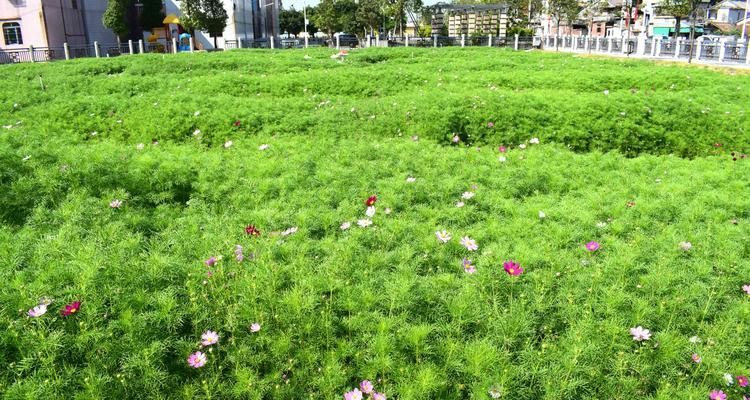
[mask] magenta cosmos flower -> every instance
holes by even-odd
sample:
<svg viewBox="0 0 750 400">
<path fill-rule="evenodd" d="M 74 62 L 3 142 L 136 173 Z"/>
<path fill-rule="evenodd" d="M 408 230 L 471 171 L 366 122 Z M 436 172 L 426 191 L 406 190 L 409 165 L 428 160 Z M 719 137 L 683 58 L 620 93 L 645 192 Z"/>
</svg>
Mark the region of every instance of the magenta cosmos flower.
<svg viewBox="0 0 750 400">
<path fill-rule="evenodd" d="M 465 272 L 469 274 L 473 274 L 477 271 L 471 260 L 464 258 L 462 262 L 462 266 L 463 266 Z"/>
<path fill-rule="evenodd" d="M 65 317 L 76 313 L 79 311 L 81 303 L 80 301 L 76 301 L 72 303 L 67 305 L 62 309 L 60 311 L 61 316 Z"/>
<path fill-rule="evenodd" d="M 709 393 L 709 399 L 712 400 L 727 400 L 727 396 L 724 392 L 720 390 L 718 391 L 715 390 Z"/>
<path fill-rule="evenodd" d="M 588 242 L 585 246 L 588 251 L 591 252 L 597 251 L 600 247 L 600 245 L 599 243 L 595 241 L 590 241 L 592 242 Z"/>
<path fill-rule="evenodd" d="M 650 330 L 642 328 L 640 325 L 636 327 L 630 329 L 630 333 L 633 337 L 633 340 L 638 341 L 649 340 L 651 336 Z"/>
<path fill-rule="evenodd" d="M 200 368 L 202 367 L 206 364 L 207 360 L 207 355 L 199 351 L 196 352 L 192 354 L 191 354 L 187 360 L 187 361 L 189 365 L 190 366 L 194 368 Z"/>
<path fill-rule="evenodd" d="M 503 266 L 505 270 L 509 275 L 513 276 L 517 276 L 523 273 L 524 269 L 517 263 L 511 260 L 511 261 L 504 262 Z"/>
<path fill-rule="evenodd" d="M 467 250 L 471 251 L 475 251 L 478 249 L 478 245 L 475 240 L 472 239 L 467 236 L 464 236 L 461 240 L 460 242 Z"/>
<path fill-rule="evenodd" d="M 744 387 L 748 386 L 748 378 L 745 376 L 736 376 L 736 380 L 738 384 L 740 387 Z"/>
<path fill-rule="evenodd" d="M 363 399 L 363 395 L 361 391 L 360 390 L 355 388 L 351 391 L 344 394 L 344 399 L 347 400 L 361 400 Z"/>
<path fill-rule="evenodd" d="M 202 334 L 201 339 L 201 344 L 204 346 L 209 346 L 218 343 L 219 337 L 218 333 L 214 331 L 208 330 Z"/>
<path fill-rule="evenodd" d="M 217 259 L 215 257 L 211 257 L 203 262 L 208 267 L 212 266 L 216 263 Z"/>
<path fill-rule="evenodd" d="M 360 388 L 362 392 L 366 394 L 370 394 L 372 393 L 374 388 L 372 383 L 368 380 L 365 380 L 360 383 Z"/>
</svg>

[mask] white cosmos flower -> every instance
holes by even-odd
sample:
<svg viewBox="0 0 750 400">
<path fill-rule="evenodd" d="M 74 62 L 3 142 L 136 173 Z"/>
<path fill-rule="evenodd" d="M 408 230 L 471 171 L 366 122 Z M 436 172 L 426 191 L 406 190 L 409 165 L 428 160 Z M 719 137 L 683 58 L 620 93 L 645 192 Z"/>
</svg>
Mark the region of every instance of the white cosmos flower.
<svg viewBox="0 0 750 400">
<path fill-rule="evenodd" d="M 372 225 L 372 221 L 368 219 L 359 219 L 357 223 L 360 227 L 365 228 L 371 225 Z"/>
<path fill-rule="evenodd" d="M 367 209 L 365 214 L 369 217 L 371 218 L 375 215 L 376 211 L 376 210 L 375 206 L 369 206 Z"/>
</svg>

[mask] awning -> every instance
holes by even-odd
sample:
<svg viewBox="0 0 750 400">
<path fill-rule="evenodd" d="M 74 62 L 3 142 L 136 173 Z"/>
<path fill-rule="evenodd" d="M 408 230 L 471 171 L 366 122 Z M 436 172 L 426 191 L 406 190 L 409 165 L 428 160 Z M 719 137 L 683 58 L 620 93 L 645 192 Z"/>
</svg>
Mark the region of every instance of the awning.
<svg viewBox="0 0 750 400">
<path fill-rule="evenodd" d="M 662 35 L 667 36 L 675 32 L 674 27 L 653 27 L 653 35 Z M 680 33 L 690 33 L 690 27 L 680 26 Z M 695 27 L 695 33 L 703 33 L 703 27 Z"/>
<path fill-rule="evenodd" d="M 179 24 L 180 22 L 178 17 L 174 14 L 170 14 L 166 16 L 163 21 L 164 24 Z"/>
</svg>

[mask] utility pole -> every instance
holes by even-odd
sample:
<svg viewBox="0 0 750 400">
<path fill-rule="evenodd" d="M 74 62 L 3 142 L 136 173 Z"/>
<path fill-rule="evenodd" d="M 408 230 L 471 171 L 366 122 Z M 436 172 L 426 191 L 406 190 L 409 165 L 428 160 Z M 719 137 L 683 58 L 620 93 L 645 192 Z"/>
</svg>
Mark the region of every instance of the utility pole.
<svg viewBox="0 0 750 400">
<path fill-rule="evenodd" d="M 304 24 L 304 30 L 305 36 L 307 39 L 308 35 L 308 31 L 307 29 L 308 21 L 306 13 L 306 0 L 303 4 L 303 8 Z"/>
</svg>

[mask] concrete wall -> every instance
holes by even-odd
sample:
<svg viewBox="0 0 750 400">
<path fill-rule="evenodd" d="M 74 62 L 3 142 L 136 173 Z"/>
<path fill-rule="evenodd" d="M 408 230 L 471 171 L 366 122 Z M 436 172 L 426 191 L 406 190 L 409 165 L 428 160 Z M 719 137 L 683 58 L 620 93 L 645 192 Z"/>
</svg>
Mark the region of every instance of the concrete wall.
<svg viewBox="0 0 750 400">
<path fill-rule="evenodd" d="M 44 17 L 42 11 L 42 0 L 0 0 L 0 24 L 8 22 L 19 22 L 21 29 L 23 44 L 19 45 L 7 45 L 2 34 L 0 34 L 0 48 L 4 49 L 13 48 L 26 48 L 30 45 L 41 47 L 47 47 L 47 35 L 45 30 Z"/>
</svg>

